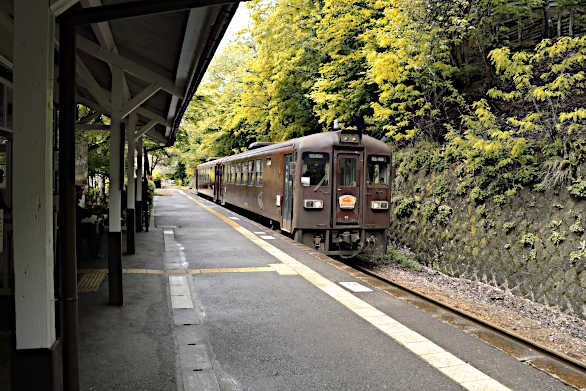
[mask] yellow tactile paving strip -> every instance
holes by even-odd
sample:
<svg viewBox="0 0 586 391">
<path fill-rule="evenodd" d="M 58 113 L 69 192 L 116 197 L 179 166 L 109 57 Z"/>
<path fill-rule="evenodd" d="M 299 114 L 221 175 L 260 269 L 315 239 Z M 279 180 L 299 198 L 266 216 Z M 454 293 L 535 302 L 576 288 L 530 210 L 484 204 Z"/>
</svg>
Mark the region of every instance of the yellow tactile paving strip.
<svg viewBox="0 0 586 391">
<path fill-rule="evenodd" d="M 123 274 L 141 274 L 164 275 L 195 274 L 226 273 L 243 273 L 266 272 L 275 272 L 281 275 L 296 275 L 297 273 L 287 265 L 281 264 L 273 264 L 266 267 L 221 268 L 195 269 L 169 269 L 165 270 L 155 269 L 145 269 L 129 268 L 123 269 Z M 78 273 L 82 275 L 78 283 L 78 293 L 96 292 L 107 275 L 107 269 L 79 269 Z"/>
<path fill-rule="evenodd" d="M 105 278 L 108 273 L 104 270 L 93 270 L 83 274 L 81 278 L 78 282 L 78 292 L 81 293 L 93 292 L 97 291 L 99 287 Z"/>
<path fill-rule="evenodd" d="M 439 371 L 467 390 L 474 391 L 510 391 L 510 389 L 442 348 L 423 336 L 403 325 L 384 313 L 319 274 L 282 251 L 263 240 L 231 219 L 208 207 L 203 203 L 181 191 L 180 193 L 229 225 L 234 229 L 293 270 L 298 274 L 342 304 L 366 321 L 418 356 Z"/>
</svg>

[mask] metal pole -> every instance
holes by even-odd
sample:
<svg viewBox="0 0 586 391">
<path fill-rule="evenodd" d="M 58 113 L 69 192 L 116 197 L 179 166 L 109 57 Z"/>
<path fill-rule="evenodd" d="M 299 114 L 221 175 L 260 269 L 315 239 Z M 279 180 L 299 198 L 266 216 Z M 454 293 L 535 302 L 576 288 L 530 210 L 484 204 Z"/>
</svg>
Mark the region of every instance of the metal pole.
<svg viewBox="0 0 586 391">
<path fill-rule="evenodd" d="M 63 272 L 63 362 L 64 390 L 69 391 L 79 391 L 79 357 L 78 348 L 79 344 L 78 313 L 77 273 L 76 252 L 76 202 L 75 179 L 75 118 L 76 114 L 75 91 L 76 48 L 75 37 L 75 28 L 66 18 L 62 18 L 60 23 L 59 76 L 60 111 L 59 120 L 59 222 L 61 254 L 60 260 Z"/>
</svg>

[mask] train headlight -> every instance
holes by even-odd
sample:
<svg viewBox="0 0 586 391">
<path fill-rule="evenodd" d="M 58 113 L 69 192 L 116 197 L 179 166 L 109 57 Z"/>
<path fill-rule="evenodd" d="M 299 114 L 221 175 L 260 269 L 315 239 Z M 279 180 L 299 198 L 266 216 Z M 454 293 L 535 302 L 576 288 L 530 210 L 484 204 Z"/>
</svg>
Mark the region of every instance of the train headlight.
<svg viewBox="0 0 586 391">
<path fill-rule="evenodd" d="M 388 206 L 388 201 L 371 201 L 371 208 L 377 210 L 387 210 L 389 205 Z"/>
<path fill-rule="evenodd" d="M 307 209 L 323 209 L 323 201 L 321 200 L 304 200 L 304 207 Z"/>
<path fill-rule="evenodd" d="M 340 136 L 340 140 L 341 142 L 350 143 L 358 143 L 360 142 L 360 138 L 358 134 L 341 134 Z"/>
</svg>

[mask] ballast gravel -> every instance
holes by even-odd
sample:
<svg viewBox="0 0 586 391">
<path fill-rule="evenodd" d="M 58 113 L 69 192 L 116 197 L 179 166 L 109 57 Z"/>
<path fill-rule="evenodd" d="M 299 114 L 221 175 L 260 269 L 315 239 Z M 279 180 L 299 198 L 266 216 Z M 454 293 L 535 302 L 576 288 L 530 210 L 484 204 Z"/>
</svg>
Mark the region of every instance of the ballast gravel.
<svg viewBox="0 0 586 391">
<path fill-rule="evenodd" d="M 383 264 L 379 262 L 367 262 L 362 265 L 392 281 L 433 298 L 445 304 L 458 309 L 497 326 L 503 328 L 552 350 L 557 351 L 586 364 L 586 320 L 564 313 L 557 308 L 543 305 L 483 283 L 461 278 L 451 277 L 431 268 L 422 266 L 419 271 L 393 264 Z"/>
</svg>

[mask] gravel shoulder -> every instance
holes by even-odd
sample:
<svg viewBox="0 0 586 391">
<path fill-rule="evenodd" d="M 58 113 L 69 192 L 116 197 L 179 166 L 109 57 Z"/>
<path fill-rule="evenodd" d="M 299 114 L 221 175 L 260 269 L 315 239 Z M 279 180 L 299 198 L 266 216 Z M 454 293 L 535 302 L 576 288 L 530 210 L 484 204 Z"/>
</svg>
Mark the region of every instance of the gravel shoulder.
<svg viewBox="0 0 586 391">
<path fill-rule="evenodd" d="M 460 278 L 451 277 L 425 266 L 421 266 L 421 270 L 417 271 L 394 264 L 368 263 L 361 265 L 392 281 L 416 291 L 452 307 L 456 308 L 470 315 L 502 328 L 552 350 L 560 352 L 581 362 L 586 365 L 586 320 L 574 317 L 564 313 L 553 307 L 548 307 L 483 283 Z"/>
</svg>

